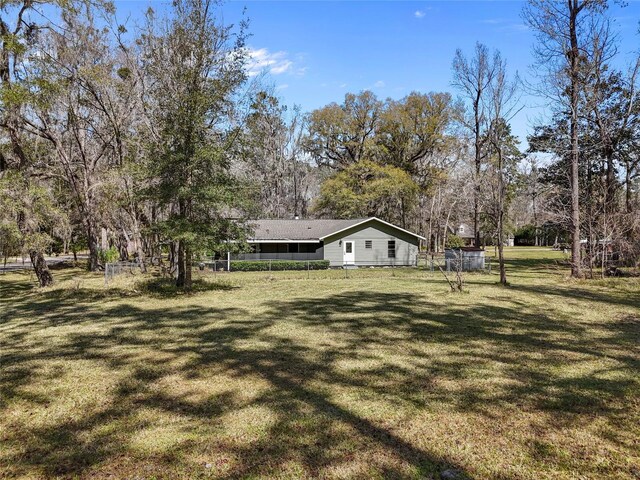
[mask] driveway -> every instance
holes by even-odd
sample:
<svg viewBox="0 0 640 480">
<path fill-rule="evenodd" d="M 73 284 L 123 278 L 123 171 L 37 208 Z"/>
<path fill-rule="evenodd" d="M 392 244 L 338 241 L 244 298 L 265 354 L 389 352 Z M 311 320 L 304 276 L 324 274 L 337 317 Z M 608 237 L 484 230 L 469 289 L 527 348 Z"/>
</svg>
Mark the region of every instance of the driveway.
<svg viewBox="0 0 640 480">
<path fill-rule="evenodd" d="M 4 272 L 20 270 L 27 269 L 32 269 L 32 265 L 30 260 L 27 256 L 23 262 L 21 261 L 15 262 L 7 262 L 6 266 L 0 259 L 0 272 Z M 62 255 L 58 256 L 45 256 L 46 261 L 49 266 L 66 261 L 73 261 L 74 259 L 73 255 Z M 85 258 L 86 256 L 77 255 L 79 260 Z"/>
</svg>

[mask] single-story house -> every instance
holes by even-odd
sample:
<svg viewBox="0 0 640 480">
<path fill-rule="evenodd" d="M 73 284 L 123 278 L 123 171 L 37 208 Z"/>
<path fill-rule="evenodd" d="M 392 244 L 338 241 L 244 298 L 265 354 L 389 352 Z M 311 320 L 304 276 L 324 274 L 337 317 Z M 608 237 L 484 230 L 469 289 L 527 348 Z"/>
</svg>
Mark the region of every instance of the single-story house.
<svg viewBox="0 0 640 480">
<path fill-rule="evenodd" d="M 323 219 L 259 220 L 251 222 L 254 229 L 254 236 L 247 241 L 253 247 L 253 252 L 234 256 L 234 258 L 244 260 L 329 260 L 332 267 L 353 266 L 416 266 L 420 241 L 425 238 L 376 217 L 350 220 L 334 219 Z"/>
<path fill-rule="evenodd" d="M 460 223 L 456 227 L 450 228 L 450 233 L 455 234 L 463 240 L 465 246 L 470 247 L 476 247 L 475 243 L 475 238 L 474 231 L 472 227 L 465 223 Z M 514 238 L 515 238 L 513 234 L 508 234 L 504 240 L 504 246 L 508 246 L 510 247 L 514 246 Z M 485 238 L 490 244 L 493 240 Z M 481 239 L 482 237 L 482 231 L 481 233 Z"/>
<path fill-rule="evenodd" d="M 464 242 L 465 246 L 475 246 L 475 238 L 474 231 L 472 227 L 465 223 L 460 223 L 455 229 L 452 233 L 460 237 Z"/>
</svg>

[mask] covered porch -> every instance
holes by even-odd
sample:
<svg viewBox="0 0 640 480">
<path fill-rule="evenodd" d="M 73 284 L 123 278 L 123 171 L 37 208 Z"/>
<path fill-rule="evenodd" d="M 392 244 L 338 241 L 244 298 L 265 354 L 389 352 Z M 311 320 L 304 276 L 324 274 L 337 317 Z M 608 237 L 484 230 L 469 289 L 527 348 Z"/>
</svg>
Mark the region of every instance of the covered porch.
<svg viewBox="0 0 640 480">
<path fill-rule="evenodd" d="M 317 260 L 324 260 L 323 243 L 321 242 L 298 241 L 300 242 L 251 242 L 252 252 L 233 255 L 231 259 L 238 260 L 292 260 L 296 261 Z"/>
</svg>

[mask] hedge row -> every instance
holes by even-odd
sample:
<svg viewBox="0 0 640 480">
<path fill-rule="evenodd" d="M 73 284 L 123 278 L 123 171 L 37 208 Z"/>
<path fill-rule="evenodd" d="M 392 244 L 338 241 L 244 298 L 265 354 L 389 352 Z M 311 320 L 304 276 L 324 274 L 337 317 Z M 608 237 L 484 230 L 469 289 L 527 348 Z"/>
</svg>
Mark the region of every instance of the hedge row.
<svg viewBox="0 0 640 480">
<path fill-rule="evenodd" d="M 263 271 L 302 270 L 317 270 L 328 269 L 331 264 L 328 260 L 295 261 L 285 260 L 263 260 L 259 261 L 239 260 L 231 260 L 231 271 Z"/>
</svg>

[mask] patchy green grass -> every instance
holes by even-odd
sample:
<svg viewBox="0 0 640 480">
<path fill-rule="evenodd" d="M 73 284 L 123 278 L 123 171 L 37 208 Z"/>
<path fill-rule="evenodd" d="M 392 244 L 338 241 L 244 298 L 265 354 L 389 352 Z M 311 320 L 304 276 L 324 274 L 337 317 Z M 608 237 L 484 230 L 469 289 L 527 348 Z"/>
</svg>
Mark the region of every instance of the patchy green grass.
<svg viewBox="0 0 640 480">
<path fill-rule="evenodd" d="M 498 287 L 496 275 L 467 275 L 468 293 L 453 294 L 440 274 L 411 269 L 371 269 L 340 271 L 205 274 L 200 280 L 198 293 L 178 296 L 158 278 L 122 276 L 106 288 L 102 278 L 73 268 L 56 272 L 57 286 L 37 291 L 28 273 L 0 274 L 0 478 L 439 478 L 442 472 L 453 469 L 464 479 L 631 479 L 640 477 L 640 282 L 636 279 L 571 281 L 561 263 L 562 255 L 547 249 L 508 249 L 510 288 Z"/>
</svg>

